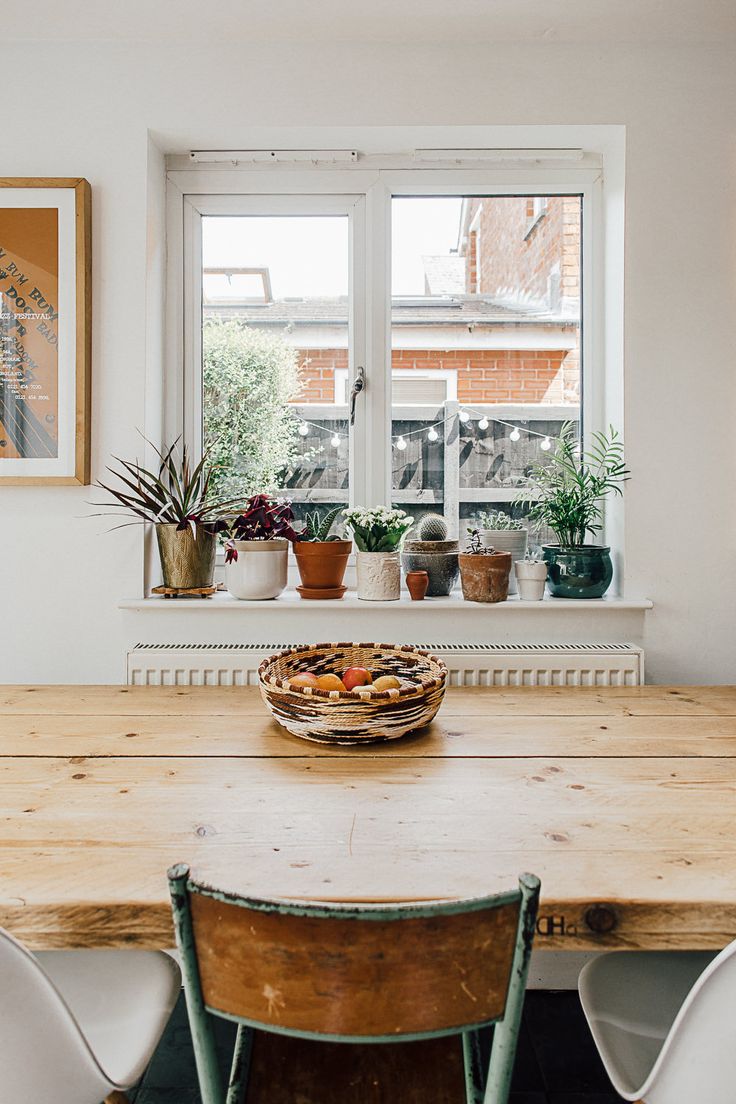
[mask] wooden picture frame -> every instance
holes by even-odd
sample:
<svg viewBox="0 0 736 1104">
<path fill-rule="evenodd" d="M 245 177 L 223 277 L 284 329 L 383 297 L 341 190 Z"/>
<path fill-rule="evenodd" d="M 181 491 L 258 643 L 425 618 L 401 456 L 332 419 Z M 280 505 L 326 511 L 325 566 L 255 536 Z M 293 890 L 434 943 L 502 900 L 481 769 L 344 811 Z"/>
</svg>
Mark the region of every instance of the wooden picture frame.
<svg viewBox="0 0 736 1104">
<path fill-rule="evenodd" d="M 0 485 L 88 485 L 91 481 L 91 188 L 84 178 L 0 178 Z"/>
</svg>

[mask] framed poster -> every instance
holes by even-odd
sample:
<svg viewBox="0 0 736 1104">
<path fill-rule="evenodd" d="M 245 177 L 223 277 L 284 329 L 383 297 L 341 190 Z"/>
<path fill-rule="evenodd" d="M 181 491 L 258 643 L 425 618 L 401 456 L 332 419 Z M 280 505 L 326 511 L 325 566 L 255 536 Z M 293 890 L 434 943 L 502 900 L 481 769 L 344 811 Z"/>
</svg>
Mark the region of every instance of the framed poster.
<svg viewBox="0 0 736 1104">
<path fill-rule="evenodd" d="M 91 286 L 91 220 L 90 187 L 85 179 L 26 179 L 0 178 L 0 484 L 90 484 Z"/>
</svg>

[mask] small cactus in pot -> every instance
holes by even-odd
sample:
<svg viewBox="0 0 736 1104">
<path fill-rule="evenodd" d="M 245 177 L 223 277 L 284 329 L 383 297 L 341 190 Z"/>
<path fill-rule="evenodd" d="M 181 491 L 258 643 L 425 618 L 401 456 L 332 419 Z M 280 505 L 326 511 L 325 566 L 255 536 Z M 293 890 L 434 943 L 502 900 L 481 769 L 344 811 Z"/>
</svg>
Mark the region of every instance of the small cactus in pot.
<svg viewBox="0 0 736 1104">
<path fill-rule="evenodd" d="M 402 565 L 404 574 L 417 571 L 426 571 L 429 577 L 427 597 L 447 596 L 457 581 L 459 572 L 458 559 L 458 542 L 454 539 L 448 539 L 448 527 L 444 518 L 435 512 L 422 516 L 415 527 L 416 539 L 405 539 L 402 552 Z"/>
</svg>

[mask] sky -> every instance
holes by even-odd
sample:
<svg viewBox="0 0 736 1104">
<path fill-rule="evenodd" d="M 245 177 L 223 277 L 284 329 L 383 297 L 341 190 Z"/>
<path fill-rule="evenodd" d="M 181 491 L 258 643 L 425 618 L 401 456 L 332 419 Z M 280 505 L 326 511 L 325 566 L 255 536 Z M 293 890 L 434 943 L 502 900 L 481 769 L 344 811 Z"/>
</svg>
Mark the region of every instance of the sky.
<svg viewBox="0 0 736 1104">
<path fill-rule="evenodd" d="M 203 219 L 203 267 L 269 267 L 274 298 L 348 295 L 348 216 L 245 216 L 232 217 L 208 216 Z M 392 265 L 392 291 L 394 295 L 420 295 L 424 293 L 423 254 L 448 254 L 456 248 L 462 199 L 454 197 L 401 197 L 393 200 Z M 261 283 L 244 277 L 238 286 L 233 280 L 229 290 L 254 295 L 262 294 Z M 209 281 L 212 294 L 227 294 L 227 276 Z"/>
</svg>

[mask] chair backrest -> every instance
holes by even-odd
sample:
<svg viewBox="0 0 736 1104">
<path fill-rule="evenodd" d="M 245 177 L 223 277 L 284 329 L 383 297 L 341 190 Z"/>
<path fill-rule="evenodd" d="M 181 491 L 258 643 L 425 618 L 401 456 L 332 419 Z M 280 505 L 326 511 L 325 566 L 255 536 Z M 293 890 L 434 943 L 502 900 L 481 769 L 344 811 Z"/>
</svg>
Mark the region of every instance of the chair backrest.
<svg viewBox="0 0 736 1104">
<path fill-rule="evenodd" d="M 708 1104 L 732 1104 L 736 1096 L 736 1018 L 733 1013 L 736 1002 L 736 940 L 712 960 L 694 984 L 682 1005 L 640 1094 L 647 1104 L 690 1104 L 694 1101 L 702 1101 Z"/>
<path fill-rule="evenodd" d="M 348 1042 L 427 1038 L 463 1032 L 467 1078 L 480 1086 L 478 1049 L 470 1038 L 479 1026 L 496 1021 L 486 1091 L 477 1088 L 475 1099 L 502 1103 L 507 1097 L 533 939 L 540 884 L 534 875 L 521 875 L 518 890 L 472 900 L 384 905 L 347 905 L 247 898 L 219 891 L 190 877 L 189 867 L 180 864 L 169 871 L 172 907 L 204 1104 L 221 1102 L 213 1043 L 206 1011 L 269 1031 Z"/>
<path fill-rule="evenodd" d="M 0 928 L 0 1104 L 35 1104 L 53 1100 L 55 1104 L 97 1104 L 113 1087 L 98 1065 L 70 1010 L 36 959 L 17 940 Z"/>
</svg>

